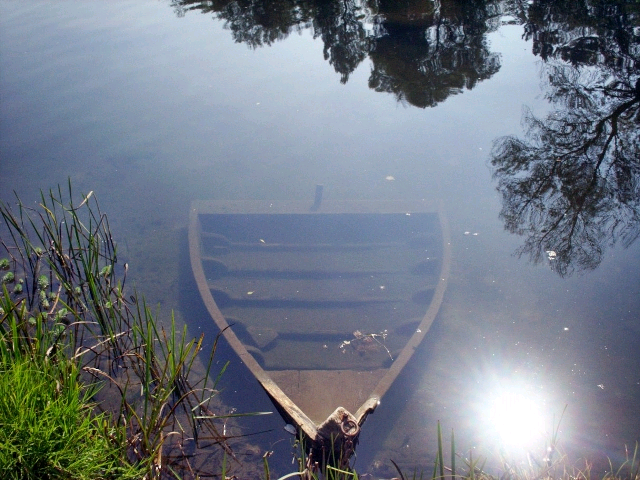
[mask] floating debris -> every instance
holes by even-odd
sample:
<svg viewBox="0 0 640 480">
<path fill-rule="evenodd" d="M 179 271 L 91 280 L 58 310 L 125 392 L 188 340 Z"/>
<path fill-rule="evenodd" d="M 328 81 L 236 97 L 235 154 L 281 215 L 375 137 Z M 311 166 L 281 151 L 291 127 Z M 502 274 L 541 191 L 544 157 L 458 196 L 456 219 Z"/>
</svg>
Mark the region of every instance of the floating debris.
<svg viewBox="0 0 640 480">
<path fill-rule="evenodd" d="M 383 343 L 389 333 L 386 329 L 379 333 L 364 334 L 359 330 L 353 331 L 354 338 L 350 340 L 344 340 L 339 347 L 344 354 L 346 345 L 351 345 L 355 350 L 357 352 L 361 354 L 378 350 L 380 347 L 384 349 L 393 362 L 393 358 L 388 348 Z"/>
<path fill-rule="evenodd" d="M 389 175 L 385 177 L 385 180 L 390 181 L 394 181 L 396 177 Z"/>
<path fill-rule="evenodd" d="M 291 424 L 287 424 L 284 426 L 284 430 L 292 435 L 296 435 L 297 434 L 297 430 L 295 426 Z"/>
<path fill-rule="evenodd" d="M 555 260 L 557 256 L 557 254 L 555 251 L 551 250 L 547 250 L 546 253 L 548 257 L 549 260 Z"/>
</svg>

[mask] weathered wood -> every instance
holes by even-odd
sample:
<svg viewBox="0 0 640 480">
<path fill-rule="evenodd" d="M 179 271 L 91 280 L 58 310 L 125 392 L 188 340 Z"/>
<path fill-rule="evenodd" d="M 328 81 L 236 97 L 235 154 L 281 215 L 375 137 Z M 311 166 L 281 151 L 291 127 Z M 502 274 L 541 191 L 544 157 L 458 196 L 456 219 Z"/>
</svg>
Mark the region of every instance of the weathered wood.
<svg viewBox="0 0 640 480">
<path fill-rule="evenodd" d="M 248 288 L 256 289 L 247 291 L 246 287 L 241 289 L 235 288 L 236 296 L 216 288 L 211 288 L 211 293 L 218 305 L 222 308 L 234 306 L 243 306 L 249 308 L 347 308 L 359 307 L 369 304 L 375 304 L 395 303 L 411 301 L 411 296 L 402 298 L 381 294 L 374 288 L 365 288 L 361 295 L 357 296 L 351 292 L 337 292 L 334 297 L 327 292 L 317 289 L 290 286 L 290 288 L 282 288 L 282 285 L 274 284 L 271 289 L 267 289 L 269 285 L 263 282 L 254 282 Z"/>
<path fill-rule="evenodd" d="M 439 282 L 428 309 L 417 329 L 415 334 L 411 338 L 400 354 L 395 360 L 385 375 L 380 381 L 373 391 L 369 400 L 362 405 L 354 415 L 358 420 L 359 423 L 363 423 L 369 413 L 373 412 L 375 408 L 370 406 L 379 404 L 381 398 L 389 389 L 396 378 L 407 363 L 435 320 L 444 296 L 447 285 L 450 270 L 451 254 L 451 244 L 448 224 L 446 218 L 440 212 L 440 221 L 442 225 L 443 247 L 443 260 Z"/>
<path fill-rule="evenodd" d="M 406 248 L 427 248 L 438 240 L 431 235 L 420 235 L 404 241 L 371 243 L 369 242 L 347 243 L 338 242 L 326 243 L 311 241 L 304 243 L 287 243 L 269 242 L 262 238 L 249 242 L 235 242 L 223 235 L 213 232 L 202 232 L 203 247 L 217 253 L 256 251 L 262 253 L 283 252 L 287 253 L 298 252 L 348 252 L 353 253 L 359 251 Z"/>
<path fill-rule="evenodd" d="M 226 317 L 230 319 L 229 323 L 238 323 L 245 326 L 258 325 L 274 329 L 280 333 L 304 334 L 311 332 L 331 331 L 351 334 L 355 330 L 367 330 L 371 333 L 376 333 L 383 330 L 393 330 L 397 325 L 404 324 L 408 318 L 422 317 L 426 309 L 424 305 L 411 301 L 402 312 L 398 310 L 395 303 L 372 303 L 361 305 L 357 308 L 350 308 L 346 306 L 327 309 L 315 308 L 295 309 L 283 308 L 251 308 L 247 305 L 239 306 L 235 304 L 224 309 Z"/>
<path fill-rule="evenodd" d="M 282 415 L 304 433 L 312 442 L 320 440 L 318 434 L 316 426 L 299 407 L 293 403 L 273 381 L 239 340 L 235 334 L 230 328 L 222 314 L 215 303 L 208 287 L 200 259 L 201 246 L 200 239 L 200 226 L 197 210 L 192 208 L 190 214 L 189 237 L 190 257 L 195 279 L 206 307 L 216 324 L 224 333 L 226 339 L 234 350 L 249 369 L 271 398 Z"/>
<path fill-rule="evenodd" d="M 319 426 L 335 409 L 335 385 L 342 391 L 341 406 L 353 413 L 366 401 L 377 384 L 387 371 L 386 369 L 378 369 L 367 371 L 341 370 L 291 370 L 270 371 L 269 374 L 288 396 L 305 412 L 313 412 L 310 417 Z"/>
<path fill-rule="evenodd" d="M 412 274 L 414 268 L 423 262 L 427 262 L 435 256 L 424 249 L 416 251 L 404 248 L 398 249 L 393 248 L 383 249 L 372 248 L 361 250 L 333 252 L 329 250 L 322 250 L 311 252 L 263 251 L 257 250 L 238 252 L 222 252 L 206 251 L 205 264 L 210 262 L 220 270 L 219 264 L 213 264 L 213 260 L 223 264 L 227 270 L 257 270 L 258 266 L 261 270 L 281 272 L 291 271 L 326 272 L 362 272 L 373 271 Z M 439 263 L 440 259 L 434 260 Z"/>
<path fill-rule="evenodd" d="M 248 334 L 250 335 L 253 341 L 257 346 L 261 350 L 266 348 L 273 344 L 278 337 L 278 332 L 272 328 L 256 326 L 249 326 L 247 329 Z"/>
<path fill-rule="evenodd" d="M 362 263 L 348 265 L 340 264 L 336 267 L 314 260 L 315 265 L 308 266 L 297 264 L 288 267 L 284 265 L 276 258 L 268 260 L 261 256 L 260 268 L 256 268 L 255 258 L 250 255 L 240 255 L 235 257 L 202 255 L 202 260 L 207 278 L 212 280 L 232 277 L 246 279 L 252 278 L 304 280 L 351 279 L 395 275 L 418 275 L 423 276 L 434 273 L 434 268 L 439 264 L 440 259 L 428 257 L 412 265 L 408 265 L 403 269 L 374 270 L 370 268 L 362 268 Z M 390 262 L 394 268 L 401 262 L 397 258 Z M 354 263 L 351 257 L 350 262 Z"/>
<path fill-rule="evenodd" d="M 320 442 L 319 425 L 337 411 L 347 423 L 354 419 L 360 425 L 375 408 L 407 362 L 435 319 L 444 295 L 449 269 L 450 248 L 446 223 L 441 214 L 426 214 L 439 210 L 426 202 L 323 202 L 310 211 L 308 205 L 291 202 L 193 202 L 190 216 L 189 241 L 192 267 L 200 293 L 210 314 L 233 348 L 267 392 L 284 418 L 296 426 L 313 442 Z M 353 417 L 337 406 L 356 413 Z"/>
</svg>

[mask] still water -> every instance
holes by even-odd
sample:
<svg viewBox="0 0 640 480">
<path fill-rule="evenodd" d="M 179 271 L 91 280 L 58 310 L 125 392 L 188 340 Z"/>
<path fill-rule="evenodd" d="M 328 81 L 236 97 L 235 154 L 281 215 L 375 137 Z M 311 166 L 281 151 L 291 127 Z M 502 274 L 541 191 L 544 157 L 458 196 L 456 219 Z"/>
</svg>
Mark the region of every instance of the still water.
<svg viewBox="0 0 640 480">
<path fill-rule="evenodd" d="M 355 467 L 381 475 L 391 474 L 389 458 L 404 466 L 430 468 L 436 444 L 436 423 L 455 431 L 457 448 L 491 456 L 499 450 L 544 451 L 544 442 L 525 444 L 530 426 L 521 422 L 539 413 L 544 439 L 557 427 L 561 448 L 576 459 L 583 455 L 621 461 L 625 446 L 640 438 L 640 241 L 639 87 L 640 19 L 638 7 L 624 2 L 543 2 L 497 1 L 194 2 L 169 0 L 124 2 L 0 2 L 0 199 L 11 203 L 14 189 L 26 203 L 37 200 L 38 191 L 71 180 L 77 192 L 95 191 L 138 287 L 167 319 L 172 309 L 194 334 L 216 335 L 194 287 L 188 260 L 186 230 L 190 201 L 197 199 L 313 200 L 315 184 L 323 184 L 327 200 L 443 200 L 450 226 L 453 255 L 452 271 L 441 312 L 415 357 L 363 429 Z M 276 413 L 266 420 L 239 422 L 238 431 L 254 434 L 240 448 L 242 461 L 259 463 L 264 450 L 274 450 L 274 463 L 282 474 L 290 470 L 291 438 Z M 219 361 L 231 360 L 224 400 L 239 411 L 272 410 L 269 400 L 230 351 L 222 347 Z M 508 405 L 525 405 L 528 410 L 505 420 Z M 518 426 L 515 438 L 503 427 L 503 423 Z"/>
</svg>

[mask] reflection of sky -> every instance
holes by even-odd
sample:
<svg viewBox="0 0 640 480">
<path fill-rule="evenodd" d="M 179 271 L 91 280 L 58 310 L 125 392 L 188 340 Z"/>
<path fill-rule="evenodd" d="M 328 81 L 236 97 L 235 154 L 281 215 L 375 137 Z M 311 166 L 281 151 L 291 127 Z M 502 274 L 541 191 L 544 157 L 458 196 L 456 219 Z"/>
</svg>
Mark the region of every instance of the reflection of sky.
<svg viewBox="0 0 640 480">
<path fill-rule="evenodd" d="M 0 198 L 8 199 L 14 187 L 25 199 L 70 177 L 81 191 L 94 190 L 111 219 L 141 289 L 190 320 L 180 300 L 180 285 L 172 273 L 181 268 L 177 254 L 190 200 L 197 198 L 313 199 L 315 183 L 325 184 L 325 198 L 393 199 L 443 198 L 451 224 L 454 264 L 441 315 L 401 385 L 396 398 L 384 399 L 378 412 L 366 423 L 360 448 L 362 462 L 375 456 L 366 446 L 377 442 L 396 458 L 418 463 L 433 454 L 436 420 L 441 419 L 445 430 L 455 428 L 460 447 L 488 439 L 483 422 L 497 381 L 514 396 L 535 390 L 544 400 L 545 426 L 550 426 L 568 404 L 559 439 L 575 449 L 598 448 L 613 456 L 640 431 L 636 412 L 640 407 L 638 266 L 640 255 L 638 243 L 626 251 L 614 248 L 596 272 L 562 280 L 543 266 L 536 267 L 510 256 L 521 240 L 504 232 L 497 216 L 501 205 L 486 162 L 493 138 L 521 133 L 520 120 L 523 104 L 543 113 L 538 61 L 521 37 L 521 27 L 506 26 L 488 36 L 492 52 L 501 53 L 499 72 L 473 89 L 451 97 L 432 110 L 399 105 L 391 95 L 373 92 L 367 86 L 371 65 L 365 60 L 344 85 L 323 57 L 321 44 L 306 30 L 270 47 L 253 50 L 232 41 L 230 33 L 208 16 L 194 13 L 177 19 L 169 6 L 158 2 L 114 3 L 0 3 L 0 163 Z"/>
</svg>

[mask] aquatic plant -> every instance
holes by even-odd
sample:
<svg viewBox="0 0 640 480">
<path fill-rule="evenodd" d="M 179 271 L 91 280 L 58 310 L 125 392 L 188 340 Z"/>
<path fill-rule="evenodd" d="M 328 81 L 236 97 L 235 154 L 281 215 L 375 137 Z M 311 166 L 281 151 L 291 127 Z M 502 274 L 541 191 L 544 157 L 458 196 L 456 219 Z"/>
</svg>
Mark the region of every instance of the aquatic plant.
<svg viewBox="0 0 640 480">
<path fill-rule="evenodd" d="M 518 464 L 502 454 L 499 455 L 499 466 L 494 474 L 485 469 L 486 459 L 473 457 L 473 450 L 469 451 L 468 457 L 456 450 L 456 445 L 453 431 L 451 432 L 450 453 L 450 466 L 445 465 L 445 450 L 440 422 L 437 422 L 437 447 L 433 469 L 430 476 L 416 470 L 411 477 L 407 476 L 395 462 L 391 460 L 401 480 L 413 479 L 449 480 L 553 480 L 591 480 L 599 477 L 592 469 L 592 464 L 585 459 L 584 468 L 569 464 L 566 456 L 561 454 L 558 442 L 558 427 L 553 432 L 551 438 L 544 449 L 544 458 L 538 460 L 531 453 L 526 465 Z M 609 469 L 600 476 L 603 480 L 640 480 L 640 447 L 637 441 L 632 456 L 625 446 L 626 459 L 617 469 L 609 461 Z"/>
<path fill-rule="evenodd" d="M 358 480 L 358 473 L 351 467 L 350 462 L 352 458 L 352 452 L 344 452 L 342 446 L 337 452 L 333 444 L 326 454 L 316 451 L 308 445 L 303 434 L 294 443 L 294 460 L 298 466 L 298 471 L 282 476 L 277 480 L 284 480 L 288 478 L 299 478 L 303 480 Z M 271 478 L 268 461 L 269 453 L 263 457 L 264 469 L 264 479 L 269 480 Z"/>
<path fill-rule="evenodd" d="M 594 480 L 598 478 L 605 480 L 640 480 L 640 445 L 637 441 L 632 452 L 625 446 L 625 461 L 616 468 L 610 460 L 607 471 L 596 473 L 592 463 L 585 459 L 584 465 L 570 464 L 566 456 L 561 454 L 558 435 L 559 428 L 555 429 L 547 444 L 543 449 L 543 457 L 538 458 L 530 451 L 526 464 L 519 463 L 505 456 L 504 452 L 498 453 L 498 464 L 487 467 L 487 459 L 474 455 L 473 448 L 466 454 L 457 449 L 454 433 L 452 429 L 450 445 L 444 445 L 441 424 L 437 421 L 436 438 L 436 449 L 432 468 L 428 471 L 424 468 L 414 468 L 411 474 L 407 474 L 393 459 L 389 460 L 396 472 L 395 480 L 558 480 Z M 282 476 L 278 480 L 290 478 L 300 478 L 304 480 L 345 480 L 378 478 L 369 473 L 358 473 L 349 464 L 349 457 L 345 457 L 347 461 L 341 463 L 335 458 L 329 462 L 315 461 L 312 453 L 306 446 L 303 438 L 294 441 L 295 457 L 299 471 Z M 268 463 L 268 454 L 263 458 L 264 468 L 264 478 L 269 480 L 271 476 Z"/>
<path fill-rule="evenodd" d="M 59 188 L 41 196 L 38 207 L 28 207 L 18 199 L 14 209 L 0 202 L 1 227 L 0 246 L 8 256 L 7 264 L 15 267 L 4 276 L 0 301 L 0 349 L 3 377 L 25 357 L 35 367 L 19 371 L 22 376 L 36 375 L 38 365 L 53 364 L 74 375 L 58 375 L 55 385 L 58 391 L 79 391 L 73 381 L 81 381 L 82 399 L 88 402 L 95 396 L 102 403 L 80 404 L 77 412 L 91 412 L 90 429 L 102 425 L 112 453 L 117 451 L 122 465 L 135 466 L 145 478 L 178 478 L 183 474 L 196 477 L 220 465 L 209 460 L 216 455 L 234 457 L 221 426 L 226 417 L 216 415 L 217 384 L 227 365 L 212 381 L 209 375 L 217 343 L 216 339 L 207 363 L 196 375 L 194 369 L 203 346 L 204 337 L 188 340 L 186 328 L 178 329 L 173 315 L 166 329 L 151 312 L 141 295 L 125 290 L 128 265 L 119 263 L 116 245 L 111 234 L 108 221 L 91 192 L 75 205 L 70 182 L 67 192 Z M 25 278 L 22 290 L 7 290 L 6 285 L 16 277 Z M 8 457 L 0 457 L 0 469 L 4 470 Z"/>
</svg>

